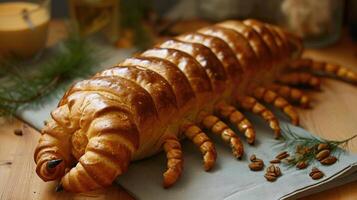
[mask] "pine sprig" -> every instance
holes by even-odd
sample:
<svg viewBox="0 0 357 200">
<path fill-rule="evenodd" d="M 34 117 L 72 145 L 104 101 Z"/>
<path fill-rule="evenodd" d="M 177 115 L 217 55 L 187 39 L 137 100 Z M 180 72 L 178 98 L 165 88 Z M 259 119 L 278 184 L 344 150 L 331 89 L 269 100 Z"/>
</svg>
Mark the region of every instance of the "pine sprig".
<svg viewBox="0 0 357 200">
<path fill-rule="evenodd" d="M 74 35 L 70 35 L 67 39 L 59 44 L 58 47 L 49 58 L 35 66 L 23 66 L 27 64 L 15 59 L 2 60 L 0 63 L 0 116 L 12 116 L 19 110 L 31 105 L 39 105 L 45 100 L 55 95 L 60 91 L 61 86 L 68 84 L 72 80 L 79 77 L 85 77 L 92 74 L 93 66 L 97 63 L 95 55 L 93 53 L 93 47 L 89 46 L 84 40 Z"/>
<path fill-rule="evenodd" d="M 345 149 L 347 149 L 350 141 L 357 137 L 357 134 L 351 137 L 340 141 L 334 140 L 326 140 L 318 137 L 312 136 L 306 137 L 299 135 L 295 133 L 288 127 L 285 128 L 287 129 L 283 129 L 283 142 L 285 143 L 284 148 L 288 150 L 293 153 L 293 156 L 284 163 L 291 167 L 296 166 L 296 164 L 303 161 L 309 164 L 313 163 L 318 152 L 317 146 L 320 144 L 327 144 L 331 154 L 335 154 L 338 159 Z"/>
</svg>

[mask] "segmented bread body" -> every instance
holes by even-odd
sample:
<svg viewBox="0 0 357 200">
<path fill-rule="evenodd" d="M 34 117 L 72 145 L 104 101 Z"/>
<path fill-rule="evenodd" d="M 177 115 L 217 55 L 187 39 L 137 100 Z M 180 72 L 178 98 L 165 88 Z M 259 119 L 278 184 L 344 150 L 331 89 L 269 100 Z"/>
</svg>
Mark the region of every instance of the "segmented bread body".
<svg viewBox="0 0 357 200">
<path fill-rule="evenodd" d="M 64 176 L 61 182 L 65 189 L 73 191 L 85 191 L 110 185 L 114 178 L 126 170 L 131 160 L 144 158 L 152 155 L 162 150 L 163 143 L 167 138 L 174 137 L 182 138 L 182 127 L 198 122 L 197 115 L 202 111 L 213 113 L 214 105 L 220 102 L 235 103 L 235 96 L 244 94 L 257 85 L 271 82 L 283 66 L 301 52 L 301 44 L 298 39 L 273 26 L 252 20 L 240 21 L 228 21 L 171 39 L 155 46 L 155 48 L 146 51 L 135 57 L 127 59 L 113 67 L 98 73 L 90 79 L 78 82 L 71 87 L 61 100 L 58 107 L 52 114 L 52 118 L 43 130 L 43 135 L 35 153 L 35 160 L 37 164 L 37 173 L 45 180 L 53 180 Z M 54 159 L 64 159 L 62 163 L 54 169 L 57 173 L 53 173 L 45 167 L 46 162 Z M 70 169 L 77 159 L 79 161 L 75 167 Z"/>
</svg>

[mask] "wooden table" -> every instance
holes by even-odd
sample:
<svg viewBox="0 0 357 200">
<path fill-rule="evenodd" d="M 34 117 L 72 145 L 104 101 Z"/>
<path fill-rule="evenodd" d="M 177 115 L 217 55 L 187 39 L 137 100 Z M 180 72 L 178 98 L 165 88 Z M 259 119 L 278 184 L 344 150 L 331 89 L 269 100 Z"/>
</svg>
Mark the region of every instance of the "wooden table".
<svg viewBox="0 0 357 200">
<path fill-rule="evenodd" d="M 37 131 L 15 119 L 10 121 L 6 120 L 1 120 L 0 133 L 0 198 L 5 200 L 40 199 L 50 200 L 55 199 L 106 199 L 127 200 L 132 199 L 125 191 L 118 186 L 113 186 L 109 189 L 82 194 L 72 194 L 64 192 L 58 193 L 54 192 L 55 183 L 45 183 L 35 174 L 35 164 L 33 158 L 34 149 L 40 135 Z M 311 93 L 314 101 L 313 109 L 307 110 L 300 110 L 302 125 L 308 130 L 324 138 L 331 139 L 343 139 L 357 133 L 357 88 L 348 84 L 332 80 L 325 79 L 323 86 L 323 92 Z M 327 48 L 316 50 L 307 50 L 305 54 L 316 59 L 335 62 L 355 69 L 357 72 L 357 45 L 352 43 L 351 39 L 346 34 L 337 44 Z M 348 200 L 357 199 L 357 181 L 333 189 L 304 198 L 307 200 L 327 200 L 331 199 L 338 200 Z M 53 43 L 53 34 L 61 37 L 64 33 L 61 25 L 57 23 L 52 23 L 50 43 Z M 353 152 L 357 152 L 357 140 L 353 140 L 348 149 Z M 13 130 L 17 128 L 22 128 L 24 133 L 23 136 L 16 136 Z"/>
</svg>

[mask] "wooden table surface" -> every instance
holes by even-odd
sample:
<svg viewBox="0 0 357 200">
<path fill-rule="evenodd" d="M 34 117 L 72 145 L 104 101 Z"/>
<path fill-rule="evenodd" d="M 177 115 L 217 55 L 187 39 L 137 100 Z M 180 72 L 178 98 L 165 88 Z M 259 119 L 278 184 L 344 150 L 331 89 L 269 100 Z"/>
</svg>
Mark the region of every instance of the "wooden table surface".
<svg viewBox="0 0 357 200">
<path fill-rule="evenodd" d="M 5 200 L 20 200 L 43 199 L 47 200 L 58 199 L 106 199 L 127 200 L 132 199 L 125 191 L 118 186 L 113 186 L 108 189 L 82 194 L 72 194 L 64 192 L 56 193 L 54 190 L 56 182 L 45 183 L 35 174 L 35 164 L 33 158 L 34 149 L 41 134 L 18 120 L 6 120 L 0 119 L 1 123 L 0 130 L 0 199 Z M 348 84 L 332 80 L 324 79 L 322 92 L 315 92 L 310 94 L 313 100 L 313 109 L 305 110 L 300 110 L 300 114 L 303 127 L 312 132 L 326 139 L 344 139 L 357 133 L 357 88 Z M 316 59 L 334 62 L 353 68 L 357 71 L 357 44 L 352 42 L 346 33 L 344 36 L 337 44 L 327 48 L 315 50 L 307 50 L 305 55 Z M 357 181 L 317 194 L 303 198 L 306 200 L 348 200 L 357 199 Z M 63 28 L 56 23 L 51 26 L 52 27 L 50 35 L 63 35 Z M 354 140 L 349 147 L 349 151 L 357 153 L 357 140 Z M 23 136 L 16 136 L 13 131 L 17 128 L 23 129 Z M 54 41 L 50 38 L 50 44 Z"/>
</svg>

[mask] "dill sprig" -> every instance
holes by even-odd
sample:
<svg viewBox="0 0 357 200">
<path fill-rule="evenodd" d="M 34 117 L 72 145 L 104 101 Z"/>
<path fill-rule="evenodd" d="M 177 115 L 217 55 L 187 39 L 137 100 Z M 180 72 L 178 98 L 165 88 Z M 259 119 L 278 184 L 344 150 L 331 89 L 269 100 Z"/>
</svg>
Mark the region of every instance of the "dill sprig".
<svg viewBox="0 0 357 200">
<path fill-rule="evenodd" d="M 61 86 L 67 85 L 72 80 L 79 77 L 85 77 L 91 74 L 93 67 L 97 62 L 93 53 L 93 48 L 85 41 L 72 33 L 65 41 L 60 42 L 54 52 L 42 61 L 37 64 L 30 64 L 13 58 L 9 59 L 4 59 L 0 61 L 0 117 L 5 116 L 13 116 L 19 109 L 23 109 L 31 105 L 32 106 L 40 105 L 45 100 L 55 95 L 60 91 Z"/>
<path fill-rule="evenodd" d="M 290 152 L 292 156 L 286 160 L 285 164 L 286 164 L 290 167 L 296 166 L 297 163 L 301 162 L 305 162 L 308 164 L 314 163 L 316 155 L 319 153 L 317 146 L 320 144 L 326 144 L 331 154 L 334 154 L 338 158 L 340 157 L 341 153 L 343 153 L 345 148 L 346 150 L 350 141 L 357 137 L 357 135 L 353 135 L 353 136 L 343 140 L 326 140 L 318 137 L 312 136 L 307 137 L 299 135 L 295 133 L 288 127 L 285 128 L 287 129 L 283 129 L 283 142 L 285 143 L 284 147 Z"/>
</svg>

